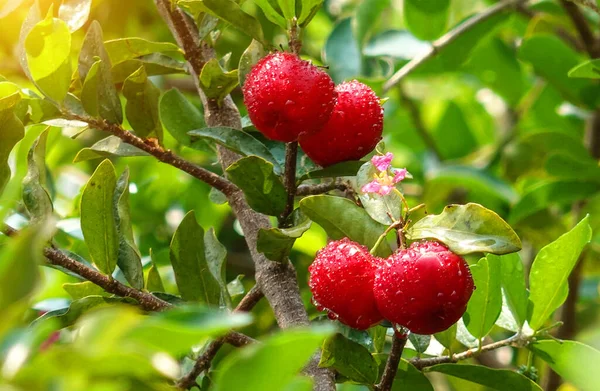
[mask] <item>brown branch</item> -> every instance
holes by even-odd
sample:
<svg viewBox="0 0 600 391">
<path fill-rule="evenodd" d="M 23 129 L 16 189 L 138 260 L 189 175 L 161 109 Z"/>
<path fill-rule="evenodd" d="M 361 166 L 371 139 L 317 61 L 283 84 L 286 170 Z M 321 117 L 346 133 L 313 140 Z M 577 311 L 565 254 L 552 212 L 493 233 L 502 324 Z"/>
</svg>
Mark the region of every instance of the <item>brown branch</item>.
<svg viewBox="0 0 600 391">
<path fill-rule="evenodd" d="M 570 1 L 564 0 L 560 0 L 560 2 L 565 11 L 572 21 L 574 26 L 578 33 L 587 51 L 591 58 L 600 58 L 600 41 L 596 39 L 594 34 L 589 25 L 585 17 L 577 5 Z"/>
<path fill-rule="evenodd" d="M 350 185 L 348 183 L 341 181 L 334 181 L 330 182 L 311 185 L 303 185 L 299 186 L 296 190 L 296 196 L 302 196 L 317 195 L 327 193 L 334 190 L 346 191 L 350 189 Z"/>
<path fill-rule="evenodd" d="M 236 347 L 242 347 L 253 343 L 257 343 L 258 341 L 244 334 L 234 331 L 230 331 L 224 338 L 224 342 Z"/>
<path fill-rule="evenodd" d="M 404 347 L 406 344 L 408 335 L 395 332 L 393 338 L 391 350 L 380 382 L 375 388 L 376 391 L 391 391 L 401 358 Z"/>
<path fill-rule="evenodd" d="M 532 337 L 525 337 L 520 334 L 516 334 L 509 338 L 486 345 L 485 345 L 480 348 L 475 348 L 456 354 L 449 356 L 444 356 L 429 358 L 424 358 L 420 359 L 416 358 L 410 360 L 410 363 L 419 369 L 421 369 L 435 365 L 445 363 L 455 363 L 459 361 L 474 358 L 485 352 L 491 351 L 505 346 L 524 347 L 531 341 Z"/>
<path fill-rule="evenodd" d="M 67 119 L 76 120 L 87 123 L 92 128 L 109 133 L 119 138 L 125 142 L 155 157 L 162 162 L 177 168 L 206 183 L 220 191 L 227 196 L 238 190 L 235 185 L 217 174 L 196 165 L 176 155 L 172 152 L 149 140 L 145 140 L 135 135 L 117 124 L 113 124 L 102 119 L 82 116 L 67 112 L 63 112 L 63 116 Z"/>
<path fill-rule="evenodd" d="M 469 31 L 475 26 L 485 21 L 508 8 L 513 7 L 526 1 L 527 0 L 505 0 L 498 3 L 479 14 L 469 19 L 444 35 L 437 40 L 433 42 L 430 48 L 426 53 L 414 58 L 395 73 L 383 86 L 383 94 L 387 93 L 407 76 L 424 63 L 430 59 L 436 56 L 447 46 L 458 39 L 463 34 Z"/>
<path fill-rule="evenodd" d="M 296 193 L 296 170 L 298 150 L 298 141 L 293 142 L 286 143 L 286 151 L 285 170 L 284 183 L 288 197 L 285 209 L 280 220 L 280 225 L 285 223 L 285 221 L 292 212 L 294 207 L 294 201 Z"/>
<path fill-rule="evenodd" d="M 421 113 L 419 108 L 413 100 L 407 96 L 401 85 L 398 85 L 398 90 L 401 102 L 406 107 L 409 112 L 412 121 L 418 133 L 426 145 L 434 154 L 438 160 L 443 160 L 443 156 L 431 134 L 429 133 L 424 124 L 422 118 Z"/>
<path fill-rule="evenodd" d="M 181 389 L 186 390 L 192 387 L 196 384 L 196 378 L 204 371 L 210 368 L 213 359 L 225 342 L 229 343 L 235 346 L 242 346 L 254 341 L 251 338 L 246 336 L 240 337 L 244 334 L 234 332 L 230 332 L 225 336 L 212 341 L 206 348 L 204 352 L 196 361 L 191 371 L 178 381 L 177 386 Z M 264 296 L 259 288 L 255 285 L 240 302 L 233 312 L 246 312 L 251 310 L 260 300 Z"/>
</svg>

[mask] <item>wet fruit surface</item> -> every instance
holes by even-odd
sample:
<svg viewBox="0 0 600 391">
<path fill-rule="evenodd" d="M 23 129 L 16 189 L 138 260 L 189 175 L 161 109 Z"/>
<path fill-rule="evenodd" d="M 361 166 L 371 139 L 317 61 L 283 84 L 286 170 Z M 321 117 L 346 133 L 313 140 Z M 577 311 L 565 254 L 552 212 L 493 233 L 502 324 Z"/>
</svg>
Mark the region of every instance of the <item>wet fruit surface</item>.
<svg viewBox="0 0 600 391">
<path fill-rule="evenodd" d="M 269 55 L 260 60 L 253 68 L 249 74 L 243 87 L 244 101 L 249 113 L 250 118 L 257 129 L 270 139 L 287 142 L 296 141 L 302 132 L 313 133 L 320 130 L 330 117 L 335 105 L 336 95 L 333 82 L 327 73 L 322 70 L 290 53 L 277 52 Z"/>
<path fill-rule="evenodd" d="M 381 260 L 372 256 L 367 248 L 348 239 L 348 237 L 338 241 L 333 241 L 319 251 L 313 263 L 309 268 L 310 276 L 309 284 L 313 297 L 313 301 L 319 310 L 327 310 L 330 319 L 337 319 L 348 326 L 360 329 L 366 329 L 381 321 L 382 317 L 377 309 L 372 290 L 376 266 Z"/>
<path fill-rule="evenodd" d="M 385 261 L 377 270 L 374 285 L 374 293 L 379 310 L 385 319 L 406 327 L 414 333 L 423 334 L 431 334 L 443 331 L 459 320 L 465 311 L 468 302 L 474 289 L 474 285 L 470 270 L 463 258 L 453 253 L 443 245 L 435 242 L 414 243 L 409 249 L 398 251 Z"/>
<path fill-rule="evenodd" d="M 313 134 L 308 134 L 300 136 L 300 144 L 305 153 L 315 162 L 324 167 L 340 162 L 350 160 L 357 160 L 365 156 L 372 151 L 381 139 L 383 128 L 383 110 L 380 104 L 380 100 L 371 88 L 355 80 L 337 85 L 336 90 L 338 95 L 336 105 L 330 119 L 320 132 Z"/>
</svg>

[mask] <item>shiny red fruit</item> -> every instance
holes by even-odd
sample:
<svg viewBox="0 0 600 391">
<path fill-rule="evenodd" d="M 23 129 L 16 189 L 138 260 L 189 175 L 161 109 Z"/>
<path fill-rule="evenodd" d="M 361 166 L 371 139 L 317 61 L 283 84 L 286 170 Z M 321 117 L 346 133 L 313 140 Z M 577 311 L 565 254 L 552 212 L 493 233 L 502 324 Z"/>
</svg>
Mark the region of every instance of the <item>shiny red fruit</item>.
<svg viewBox="0 0 600 391">
<path fill-rule="evenodd" d="M 300 144 L 305 153 L 316 163 L 324 167 L 348 160 L 358 160 L 372 151 L 381 139 L 383 127 L 383 111 L 379 99 L 373 90 L 364 84 L 355 80 L 338 85 L 335 89 L 338 95 L 336 105 L 330 118 L 321 131 L 313 134 L 307 134 L 300 137 Z"/>
<path fill-rule="evenodd" d="M 319 310 L 327 310 L 329 317 L 356 329 L 366 329 L 378 323 L 383 319 L 377 308 L 373 292 L 373 285 L 376 266 L 381 260 L 372 256 L 366 247 L 352 241 L 347 238 L 331 242 L 317 253 L 315 260 L 309 268 L 310 276 L 309 284 L 313 297 L 313 301 Z"/>
<path fill-rule="evenodd" d="M 327 73 L 315 66 L 291 53 L 278 52 L 269 55 L 260 60 L 249 73 L 243 86 L 244 102 L 248 110 L 249 116 L 255 127 L 269 139 L 287 142 L 296 141 L 302 132 L 313 133 L 319 131 L 328 120 L 334 108 L 336 99 L 335 85 Z"/>
<path fill-rule="evenodd" d="M 385 261 L 376 272 L 374 287 L 374 293 L 379 311 L 388 321 L 404 326 L 416 334 L 432 334 L 443 331 L 459 320 L 464 313 L 474 288 L 474 284 L 469 267 L 463 258 L 453 253 L 444 245 L 434 242 L 421 242 L 412 244 L 409 249 L 398 251 Z"/>
</svg>

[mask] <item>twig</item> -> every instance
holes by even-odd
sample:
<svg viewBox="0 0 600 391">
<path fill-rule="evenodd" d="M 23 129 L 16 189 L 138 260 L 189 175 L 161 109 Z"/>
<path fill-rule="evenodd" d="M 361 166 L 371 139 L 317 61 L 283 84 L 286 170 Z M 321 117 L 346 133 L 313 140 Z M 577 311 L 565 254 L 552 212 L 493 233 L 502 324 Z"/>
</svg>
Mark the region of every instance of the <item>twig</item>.
<svg viewBox="0 0 600 391">
<path fill-rule="evenodd" d="M 178 381 L 177 385 L 180 389 L 187 390 L 196 384 L 196 379 L 201 373 L 209 368 L 213 359 L 216 355 L 221 347 L 226 342 L 230 343 L 235 346 L 242 346 L 253 341 L 248 337 L 244 336 L 243 343 L 239 333 L 231 332 L 229 334 L 213 341 L 209 344 L 204 352 L 196 361 L 192 370 Z M 246 295 L 234 310 L 234 312 L 244 312 L 249 311 L 259 302 L 263 295 L 260 289 L 255 285 Z"/>
<path fill-rule="evenodd" d="M 570 46 L 574 48 L 578 51 L 584 51 L 585 49 L 581 44 L 578 39 L 572 35 L 569 31 L 560 26 L 554 26 L 553 28 L 555 33 L 562 39 Z M 516 8 L 517 12 L 528 19 L 532 19 L 538 15 L 539 13 L 533 11 L 523 6 L 523 4 L 518 4 Z"/>
<path fill-rule="evenodd" d="M 286 143 L 286 149 L 285 172 L 284 183 L 287 194 L 287 201 L 285 209 L 280 220 L 280 226 L 285 223 L 285 221 L 292 212 L 294 207 L 294 201 L 296 193 L 296 171 L 298 148 L 298 141 Z"/>
<path fill-rule="evenodd" d="M 303 185 L 299 186 L 296 190 L 296 196 L 302 196 L 317 195 L 327 193 L 334 190 L 346 191 L 351 187 L 348 183 L 341 181 L 333 181 L 331 182 L 323 183 L 312 185 Z"/>
<path fill-rule="evenodd" d="M 376 391 L 390 391 L 392 387 L 399 365 L 404 347 L 407 341 L 407 334 L 400 334 L 395 331 L 393 338 L 392 346 L 380 383 L 375 388 Z"/>
<path fill-rule="evenodd" d="M 501 12 L 508 8 L 524 2 L 526 0 L 505 0 L 498 3 L 479 14 L 469 19 L 432 43 L 431 48 L 425 53 L 413 59 L 399 70 L 384 84 L 383 89 L 384 94 L 388 92 L 408 75 L 428 60 L 438 55 L 441 50 L 456 40 L 463 34 L 467 32 L 480 23 Z"/>
<path fill-rule="evenodd" d="M 525 347 L 533 337 L 525 337 L 520 334 L 516 334 L 509 338 L 486 345 L 485 345 L 480 348 L 473 348 L 463 352 L 449 356 L 444 356 L 429 358 L 424 358 L 420 359 L 416 358 L 410 360 L 410 363 L 419 369 L 421 369 L 435 365 L 445 363 L 455 363 L 462 360 L 476 357 L 485 352 L 491 351 L 506 346 Z"/>
<path fill-rule="evenodd" d="M 599 15 L 600 15 L 600 9 L 594 0 L 568 0 L 575 4 L 578 4 L 582 6 L 590 9 Z"/>
<path fill-rule="evenodd" d="M 438 160 L 443 160 L 443 156 L 431 134 L 427 130 L 423 122 L 419 108 L 413 100 L 407 96 L 400 83 L 397 88 L 401 101 L 408 110 L 412 121 L 414 126 L 424 142 L 427 146 L 434 154 Z"/>
<path fill-rule="evenodd" d="M 236 347 L 242 347 L 253 343 L 257 343 L 258 341 L 244 334 L 235 331 L 231 331 L 224 337 L 224 341 L 229 344 Z"/>
<path fill-rule="evenodd" d="M 176 155 L 172 152 L 155 143 L 141 138 L 126 130 L 119 125 L 110 123 L 102 119 L 82 116 L 67 112 L 63 112 L 63 116 L 67 119 L 78 120 L 86 123 L 92 128 L 110 133 L 127 143 L 155 157 L 160 161 L 177 168 L 208 184 L 227 195 L 237 191 L 237 187 L 226 179 L 214 173 L 196 165 Z"/>
<path fill-rule="evenodd" d="M 590 57 L 595 58 L 600 58 L 600 43 L 596 38 L 585 17 L 579 8 L 575 3 L 581 3 L 581 1 L 572 2 L 565 0 L 561 0 L 560 3 L 572 21 L 574 26 L 578 33 Z"/>
</svg>

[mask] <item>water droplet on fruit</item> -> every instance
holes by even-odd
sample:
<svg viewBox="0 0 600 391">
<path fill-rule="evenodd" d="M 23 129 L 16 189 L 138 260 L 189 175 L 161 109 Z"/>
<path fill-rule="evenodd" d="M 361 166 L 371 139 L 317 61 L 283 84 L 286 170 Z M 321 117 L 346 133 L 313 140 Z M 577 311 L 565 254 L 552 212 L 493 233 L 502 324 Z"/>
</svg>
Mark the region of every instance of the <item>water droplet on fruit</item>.
<svg viewBox="0 0 600 391">
<path fill-rule="evenodd" d="M 337 320 L 339 317 L 339 315 L 335 313 L 331 312 L 328 312 L 328 315 L 327 315 L 329 319 L 333 320 Z"/>
</svg>

